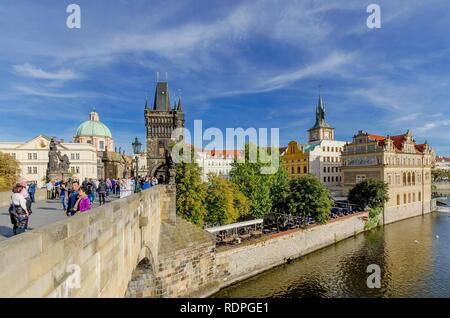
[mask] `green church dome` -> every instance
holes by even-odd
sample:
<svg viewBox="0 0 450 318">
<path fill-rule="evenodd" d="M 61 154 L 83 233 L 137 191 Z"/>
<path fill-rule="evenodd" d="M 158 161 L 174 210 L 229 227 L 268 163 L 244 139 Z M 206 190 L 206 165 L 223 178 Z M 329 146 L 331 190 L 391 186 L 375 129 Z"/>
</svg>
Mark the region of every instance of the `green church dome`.
<svg viewBox="0 0 450 318">
<path fill-rule="evenodd" d="M 99 121 L 99 117 L 97 113 L 94 112 L 90 114 L 90 120 L 83 122 L 78 128 L 75 137 L 90 136 L 103 137 L 107 137 L 112 138 L 112 135 L 110 130 L 106 125 Z"/>
</svg>

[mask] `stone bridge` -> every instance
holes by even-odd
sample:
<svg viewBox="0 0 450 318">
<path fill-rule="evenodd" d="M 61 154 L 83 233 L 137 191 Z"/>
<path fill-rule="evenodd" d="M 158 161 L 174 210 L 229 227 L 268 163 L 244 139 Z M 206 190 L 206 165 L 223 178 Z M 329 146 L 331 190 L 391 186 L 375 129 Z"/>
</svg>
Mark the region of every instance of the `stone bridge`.
<svg viewBox="0 0 450 318">
<path fill-rule="evenodd" d="M 202 296 L 214 289 L 214 265 L 215 245 L 209 234 L 176 216 L 175 186 L 161 185 L 151 189 L 94 209 L 89 212 L 66 219 L 11 238 L 0 241 L 0 297 L 179 297 Z"/>
<path fill-rule="evenodd" d="M 354 215 L 331 221 L 327 224 L 306 229 L 295 229 L 247 241 L 240 245 L 216 247 L 213 239 L 209 233 L 177 217 L 174 186 L 160 185 L 124 199 L 114 201 L 83 214 L 62 220 L 14 237 L 0 241 L 0 297 L 204 297 L 213 294 L 222 288 L 319 249 L 363 232 L 365 228 L 365 213 Z"/>
</svg>

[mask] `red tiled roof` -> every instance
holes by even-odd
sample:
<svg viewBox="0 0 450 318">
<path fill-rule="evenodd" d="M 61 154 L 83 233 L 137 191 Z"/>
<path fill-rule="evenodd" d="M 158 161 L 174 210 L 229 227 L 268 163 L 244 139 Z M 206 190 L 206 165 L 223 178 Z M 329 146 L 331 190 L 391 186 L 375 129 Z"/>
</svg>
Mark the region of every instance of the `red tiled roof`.
<svg viewBox="0 0 450 318">
<path fill-rule="evenodd" d="M 368 134 L 368 136 L 369 140 L 378 141 L 383 141 L 387 138 L 384 136 L 376 135 L 372 134 Z"/>
<path fill-rule="evenodd" d="M 379 146 L 381 146 L 381 147 L 385 145 L 388 138 L 393 141 L 394 147 L 395 145 L 396 150 L 401 152 L 403 150 L 403 146 L 406 139 L 407 134 L 404 134 L 395 136 L 391 136 L 387 137 L 373 134 L 368 134 L 368 136 L 369 140 L 373 141 L 377 141 Z M 416 150 L 421 153 L 423 153 L 425 149 L 426 144 L 417 144 L 419 145 L 415 145 Z"/>
<path fill-rule="evenodd" d="M 405 135 L 399 135 L 397 136 L 390 136 L 390 139 L 393 140 L 394 145 L 397 149 L 401 151 L 403 149 L 403 145 L 406 139 Z"/>
<path fill-rule="evenodd" d="M 422 153 L 423 151 L 424 153 L 425 148 L 425 144 L 420 144 L 415 146 L 418 151 Z"/>
</svg>

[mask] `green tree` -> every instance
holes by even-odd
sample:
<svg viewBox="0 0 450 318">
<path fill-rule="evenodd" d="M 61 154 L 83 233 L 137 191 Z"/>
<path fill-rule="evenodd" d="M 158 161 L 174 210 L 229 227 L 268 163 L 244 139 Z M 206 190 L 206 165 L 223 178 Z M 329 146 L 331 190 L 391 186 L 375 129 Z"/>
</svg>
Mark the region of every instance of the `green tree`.
<svg viewBox="0 0 450 318">
<path fill-rule="evenodd" d="M 177 214 L 189 221 L 200 226 L 204 226 L 204 218 L 207 212 L 205 207 L 206 191 L 206 185 L 202 182 L 200 169 L 196 163 L 181 163 L 176 166 L 177 173 L 176 177 L 177 203 L 176 201 L 177 209 Z"/>
<path fill-rule="evenodd" d="M 366 180 L 359 183 L 353 188 L 349 192 L 348 200 L 353 204 L 357 205 L 365 209 L 368 207 L 372 209 L 383 208 L 385 204 L 389 199 L 388 192 L 389 185 L 383 181 L 379 180 L 369 179 L 371 180 Z"/>
<path fill-rule="evenodd" d="M 450 171 L 442 169 L 432 169 L 432 178 L 433 182 L 439 182 L 450 179 Z"/>
<path fill-rule="evenodd" d="M 295 179 L 290 181 L 290 193 L 288 197 L 288 204 L 289 210 L 292 214 L 304 217 L 309 215 L 318 223 L 324 223 L 328 220 L 331 207 L 333 203 L 330 192 L 315 176 L 310 175 Z"/>
<path fill-rule="evenodd" d="M 20 176 L 20 166 L 18 161 L 8 154 L 0 152 L 0 191 L 10 191 L 14 184 L 19 180 Z"/>
<path fill-rule="evenodd" d="M 238 188 L 251 202 L 251 209 L 250 214 L 256 218 L 261 218 L 272 211 L 272 205 L 271 190 L 274 179 L 274 174 L 265 174 L 261 173 L 263 167 L 269 167 L 270 163 L 263 163 L 264 161 L 261 155 L 265 150 L 258 147 L 252 144 L 246 144 L 244 151 L 244 158 L 243 162 L 233 162 L 230 174 L 231 180 Z M 250 153 L 257 153 L 257 158 L 251 158 Z M 279 162 L 279 157 L 277 159 Z"/>
<path fill-rule="evenodd" d="M 206 202 L 207 215 L 205 217 L 205 223 L 211 226 L 215 226 L 233 223 L 239 220 L 243 216 L 247 215 L 250 210 L 250 202 L 238 189 L 236 185 L 220 176 L 210 174 L 209 176 L 207 189 Z"/>
<path fill-rule="evenodd" d="M 273 177 L 272 182 L 270 189 L 270 193 L 272 200 L 272 211 L 276 213 L 286 213 L 288 210 L 288 199 L 290 192 L 290 187 L 288 174 L 286 170 L 282 167 L 280 161 L 280 167 L 276 173 Z"/>
</svg>

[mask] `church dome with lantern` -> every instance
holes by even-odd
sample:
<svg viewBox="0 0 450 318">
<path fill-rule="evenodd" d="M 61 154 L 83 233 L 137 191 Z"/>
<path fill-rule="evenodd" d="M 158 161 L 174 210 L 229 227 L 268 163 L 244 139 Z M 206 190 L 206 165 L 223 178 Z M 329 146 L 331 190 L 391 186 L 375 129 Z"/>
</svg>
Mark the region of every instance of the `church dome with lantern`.
<svg viewBox="0 0 450 318">
<path fill-rule="evenodd" d="M 91 144 L 95 147 L 97 151 L 114 151 L 114 141 L 110 129 L 103 123 L 100 120 L 99 114 L 94 111 L 89 114 L 89 120 L 82 123 L 78 128 L 74 137 L 74 143 L 87 143 Z"/>
</svg>

